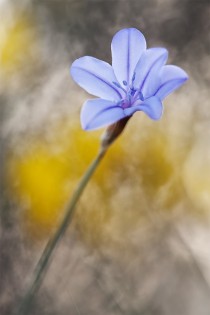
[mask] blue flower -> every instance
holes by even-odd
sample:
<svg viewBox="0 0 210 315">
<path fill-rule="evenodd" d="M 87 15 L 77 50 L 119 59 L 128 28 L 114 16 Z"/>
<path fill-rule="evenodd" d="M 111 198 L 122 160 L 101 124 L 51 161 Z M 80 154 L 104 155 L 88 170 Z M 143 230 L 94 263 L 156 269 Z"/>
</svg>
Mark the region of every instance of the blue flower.
<svg viewBox="0 0 210 315">
<path fill-rule="evenodd" d="M 146 48 L 146 41 L 142 33 L 133 27 L 127 29 L 123 29 L 116 33 L 113 38 L 111 46 L 112 54 L 112 66 L 105 62 L 89 56 L 82 57 L 74 61 L 71 67 L 71 74 L 75 82 L 83 88 L 89 93 L 100 98 L 88 100 L 84 103 L 81 113 L 81 122 L 83 129 L 88 130 L 95 129 L 113 124 L 126 117 L 130 117 L 137 111 L 142 111 L 148 115 L 151 119 L 156 120 L 161 118 L 163 110 L 162 102 L 165 97 L 179 87 L 188 79 L 188 75 L 179 67 L 172 65 L 165 65 L 168 55 L 166 48 Z"/>
</svg>

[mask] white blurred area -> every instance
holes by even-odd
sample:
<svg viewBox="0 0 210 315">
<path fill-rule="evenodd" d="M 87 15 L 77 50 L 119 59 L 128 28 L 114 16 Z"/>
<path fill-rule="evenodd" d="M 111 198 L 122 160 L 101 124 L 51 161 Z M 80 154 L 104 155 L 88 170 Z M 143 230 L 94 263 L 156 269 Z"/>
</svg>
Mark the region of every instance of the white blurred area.
<svg viewBox="0 0 210 315">
<path fill-rule="evenodd" d="M 210 75 L 209 53 L 210 49 L 209 25 L 210 5 L 208 1 L 130 0 L 103 1 L 95 0 L 12 1 L 0 0 L 0 160 L 0 197 L 1 202 L 0 271 L 2 278 L 0 284 L 0 314 L 7 315 L 15 310 L 28 285 L 30 276 L 47 240 L 56 227 L 62 215 L 63 207 L 81 176 L 97 152 L 101 131 L 87 133 L 81 130 L 79 119 L 80 108 L 85 100 L 92 97 L 77 86 L 69 76 L 69 67 L 74 59 L 87 54 L 111 62 L 110 45 L 112 37 L 117 30 L 131 26 L 140 29 L 148 40 L 148 47 L 163 46 L 169 50 L 169 63 L 183 67 L 191 78 L 185 85 L 164 101 L 165 111 L 161 121 L 154 123 L 141 113 L 136 114 L 130 121 L 120 139 L 116 141 L 86 191 L 78 207 L 73 224 L 59 245 L 30 313 L 34 314 L 86 314 L 205 315 L 209 315 L 210 273 L 210 255 L 209 251 L 210 231 L 210 97 L 209 85 Z"/>
</svg>

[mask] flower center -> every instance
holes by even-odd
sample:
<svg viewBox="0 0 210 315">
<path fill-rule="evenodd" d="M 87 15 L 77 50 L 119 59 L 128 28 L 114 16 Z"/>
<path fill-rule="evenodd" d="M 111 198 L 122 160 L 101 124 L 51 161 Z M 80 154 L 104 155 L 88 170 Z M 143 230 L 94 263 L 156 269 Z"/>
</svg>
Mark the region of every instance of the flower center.
<svg viewBox="0 0 210 315">
<path fill-rule="evenodd" d="M 144 101 L 144 97 L 142 91 L 139 89 L 134 88 L 135 72 L 132 78 L 131 84 L 129 87 L 127 82 L 125 79 L 123 82 L 124 87 L 123 87 L 117 82 L 113 82 L 114 86 L 115 85 L 125 93 L 122 97 L 122 98 L 119 102 L 123 109 L 133 106 L 136 101 L 139 100 Z"/>
</svg>

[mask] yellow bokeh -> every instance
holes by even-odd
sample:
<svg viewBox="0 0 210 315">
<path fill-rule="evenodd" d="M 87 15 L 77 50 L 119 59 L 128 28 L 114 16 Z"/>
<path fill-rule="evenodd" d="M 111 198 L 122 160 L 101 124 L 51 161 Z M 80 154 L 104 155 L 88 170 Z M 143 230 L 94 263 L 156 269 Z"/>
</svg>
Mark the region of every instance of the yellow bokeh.
<svg viewBox="0 0 210 315">
<path fill-rule="evenodd" d="M 141 121 L 142 126 L 135 125 L 135 118 L 123 134 L 110 149 L 88 185 L 79 203 L 74 220 L 81 237 L 90 244 L 96 246 L 115 246 L 124 246 L 124 241 L 122 237 L 126 238 L 147 221 L 153 211 L 157 212 L 161 211 L 166 216 L 170 216 L 179 203 L 184 202 L 186 207 L 183 211 L 192 213 L 196 208 L 197 202 L 193 208 L 189 200 L 192 190 L 197 192 L 193 197 L 200 199 L 198 173 L 193 179 L 192 163 L 188 163 L 183 177 L 183 160 L 178 151 L 171 152 L 170 139 L 161 128 L 161 125 L 144 126 L 144 117 Z M 11 156 L 8 161 L 8 175 L 10 190 L 17 203 L 23 208 L 22 217 L 23 227 L 28 228 L 27 233 L 35 238 L 48 236 L 61 220 L 65 207 L 80 179 L 98 152 L 101 134 L 101 130 L 97 132 L 86 132 L 82 130 L 79 124 L 74 122 L 74 117 L 71 117 L 71 124 L 65 119 L 51 128 L 50 135 L 40 136 L 27 137 L 23 142 L 22 152 L 17 153 L 11 152 Z M 139 137 L 138 133 L 142 127 L 143 131 Z M 202 186 L 208 186 L 207 182 L 202 182 Z M 186 195 L 186 186 L 188 195 Z"/>
<path fill-rule="evenodd" d="M 210 208 L 210 152 L 208 144 L 208 140 L 204 138 L 197 142 L 192 149 L 185 162 L 183 170 L 183 179 L 185 186 L 187 192 L 189 197 L 193 203 L 200 211 L 204 210 L 204 211 L 208 212 Z"/>
<path fill-rule="evenodd" d="M 137 145 L 132 134 L 132 124 L 110 149 L 102 163 L 92 179 L 80 201 L 74 221 L 82 237 L 87 241 L 95 245 L 119 243 L 121 235 L 129 235 L 137 225 L 145 221 L 145 213 L 151 205 L 157 206 L 162 210 L 168 210 L 177 201 L 179 188 L 178 180 L 174 175 L 175 171 L 173 163 L 169 158 L 167 141 L 163 133 L 157 128 L 153 128 L 143 137 L 139 137 Z M 97 153 L 99 146 L 101 132 L 84 132 L 78 124 L 62 121 L 52 129 L 50 140 L 39 137 L 24 140 L 32 143 L 24 148 L 21 154 L 12 154 L 8 164 L 10 188 L 17 201 L 25 210 L 23 214 L 23 226 L 28 227 L 28 234 L 37 237 L 49 234 L 57 225 L 62 216 L 65 205 L 71 196 L 81 177 Z"/>
<path fill-rule="evenodd" d="M 31 234 L 35 233 L 37 237 L 44 234 L 48 234 L 51 229 L 57 224 L 64 207 L 71 195 L 84 172 L 97 152 L 99 144 L 98 135 L 94 136 L 81 130 L 79 125 L 66 125 L 66 127 L 63 122 L 55 128 L 53 140 L 49 141 L 43 140 L 39 137 L 33 141 L 27 149 L 23 149 L 22 154 L 11 154 L 8 164 L 9 176 L 9 184 L 16 199 L 25 209 L 24 215 L 26 225 L 30 228 Z M 114 163 L 120 153 L 120 144 L 117 144 L 115 150 L 110 153 L 110 159 L 103 164 L 100 172 L 95 173 L 94 182 L 103 185 L 107 174 L 106 169 L 109 168 L 110 160 Z"/>
<path fill-rule="evenodd" d="M 34 55 L 34 45 L 35 41 L 33 20 L 32 20 L 30 15 L 17 13 L 13 20 L 9 22 L 6 18 L 2 19 L 1 23 L 4 28 L 4 32 L 0 33 L 0 67 L 4 72 L 4 76 L 12 73 L 16 71 L 20 68 L 22 72 L 28 65 Z"/>
</svg>

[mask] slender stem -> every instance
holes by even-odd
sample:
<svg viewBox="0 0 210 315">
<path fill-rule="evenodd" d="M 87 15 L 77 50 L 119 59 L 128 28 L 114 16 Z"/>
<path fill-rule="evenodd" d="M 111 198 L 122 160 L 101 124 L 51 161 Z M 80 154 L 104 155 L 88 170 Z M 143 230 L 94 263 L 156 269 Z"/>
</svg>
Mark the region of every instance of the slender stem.
<svg viewBox="0 0 210 315">
<path fill-rule="evenodd" d="M 67 228 L 71 222 L 73 215 L 75 211 L 76 205 L 86 186 L 93 174 L 106 152 L 106 149 L 102 149 L 98 155 L 89 167 L 79 183 L 77 188 L 74 193 L 68 205 L 67 204 L 67 209 L 63 219 L 59 227 L 54 234 L 50 239 L 47 244 L 42 254 L 40 259 L 34 272 L 34 277 L 32 280 L 31 286 L 24 297 L 22 302 L 16 314 L 19 315 L 25 315 L 28 311 L 35 295 L 41 285 L 44 273 L 46 272 L 53 252 L 60 239 L 61 239 Z"/>
</svg>

